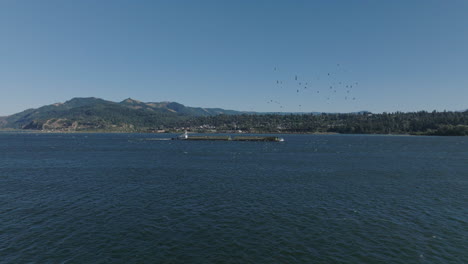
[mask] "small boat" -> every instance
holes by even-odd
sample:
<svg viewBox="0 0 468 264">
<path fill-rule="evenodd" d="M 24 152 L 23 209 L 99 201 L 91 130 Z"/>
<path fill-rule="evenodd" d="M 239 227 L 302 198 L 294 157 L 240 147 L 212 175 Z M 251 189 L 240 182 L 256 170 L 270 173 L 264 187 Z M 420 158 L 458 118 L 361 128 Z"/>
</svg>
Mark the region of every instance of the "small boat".
<svg viewBox="0 0 468 264">
<path fill-rule="evenodd" d="M 184 140 L 188 139 L 188 133 L 186 130 L 185 133 L 181 135 L 180 135 L 176 138 L 173 139 Z"/>
</svg>

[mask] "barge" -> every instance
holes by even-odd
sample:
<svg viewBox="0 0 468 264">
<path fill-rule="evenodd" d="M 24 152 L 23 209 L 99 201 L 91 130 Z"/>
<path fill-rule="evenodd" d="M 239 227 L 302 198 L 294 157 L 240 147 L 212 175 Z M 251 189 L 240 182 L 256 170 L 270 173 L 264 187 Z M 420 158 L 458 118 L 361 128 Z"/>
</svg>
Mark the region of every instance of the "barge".
<svg viewBox="0 0 468 264">
<path fill-rule="evenodd" d="M 233 136 L 235 137 L 227 136 L 212 136 L 208 135 L 204 136 L 189 136 L 187 132 L 177 137 L 171 139 L 176 140 L 184 140 L 205 141 L 253 141 L 274 142 L 282 142 L 285 140 L 284 139 L 280 137 L 270 136 Z"/>
</svg>

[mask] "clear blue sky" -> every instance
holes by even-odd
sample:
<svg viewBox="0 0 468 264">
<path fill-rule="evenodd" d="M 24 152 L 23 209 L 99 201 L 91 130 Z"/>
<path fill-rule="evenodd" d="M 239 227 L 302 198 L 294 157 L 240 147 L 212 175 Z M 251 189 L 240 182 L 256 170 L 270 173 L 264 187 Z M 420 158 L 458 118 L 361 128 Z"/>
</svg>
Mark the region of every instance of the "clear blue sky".
<svg viewBox="0 0 468 264">
<path fill-rule="evenodd" d="M 157 0 L 147 1 L 44 0 L 40 1 L 2 0 L 0 6 L 0 115 L 8 115 L 25 109 L 68 100 L 74 97 L 92 96 L 118 102 L 129 97 L 143 101 L 175 101 L 189 106 L 218 107 L 237 110 L 272 111 L 306 111 L 349 112 L 363 110 L 382 112 L 428 110 L 462 110 L 468 108 L 468 0 L 448 0 L 336 1 L 332 0 L 314 1 L 233 1 L 223 0 L 202 1 Z"/>
</svg>

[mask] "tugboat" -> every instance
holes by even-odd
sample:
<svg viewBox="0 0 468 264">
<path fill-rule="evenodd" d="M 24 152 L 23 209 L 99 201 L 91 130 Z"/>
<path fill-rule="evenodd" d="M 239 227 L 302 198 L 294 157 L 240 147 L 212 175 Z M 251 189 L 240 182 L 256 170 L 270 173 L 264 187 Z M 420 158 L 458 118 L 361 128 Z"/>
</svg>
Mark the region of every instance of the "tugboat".
<svg viewBox="0 0 468 264">
<path fill-rule="evenodd" d="M 185 133 L 181 135 L 180 135 L 175 139 L 183 140 L 187 140 L 188 138 L 188 133 L 186 130 Z"/>
</svg>

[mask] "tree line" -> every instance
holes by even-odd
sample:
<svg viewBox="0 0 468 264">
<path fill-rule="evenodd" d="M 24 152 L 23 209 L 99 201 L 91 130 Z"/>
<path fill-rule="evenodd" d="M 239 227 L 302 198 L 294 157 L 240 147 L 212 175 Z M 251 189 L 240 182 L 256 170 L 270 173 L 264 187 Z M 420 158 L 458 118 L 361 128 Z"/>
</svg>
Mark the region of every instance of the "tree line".
<svg viewBox="0 0 468 264">
<path fill-rule="evenodd" d="M 405 113 L 401 112 L 374 114 L 365 112 L 360 114 L 296 114 L 282 115 L 276 114 L 254 115 L 249 114 L 235 115 L 221 115 L 190 118 L 168 123 L 166 128 L 198 128 L 202 130 L 205 128 L 212 128 L 218 130 L 241 130 L 246 132 L 259 133 L 327 133 L 360 134 L 408 134 L 431 135 L 468 135 L 468 111 L 462 112 L 432 112 L 420 111 Z"/>
</svg>

